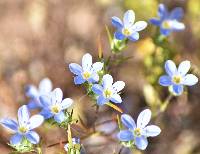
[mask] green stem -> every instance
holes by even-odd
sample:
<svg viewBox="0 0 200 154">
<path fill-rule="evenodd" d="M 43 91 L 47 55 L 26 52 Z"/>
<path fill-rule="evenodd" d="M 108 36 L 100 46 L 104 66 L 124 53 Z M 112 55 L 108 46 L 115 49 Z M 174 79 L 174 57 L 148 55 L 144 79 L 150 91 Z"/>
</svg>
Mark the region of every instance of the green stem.
<svg viewBox="0 0 200 154">
<path fill-rule="evenodd" d="M 166 108 L 167 110 L 168 105 L 170 102 L 170 101 L 173 97 L 173 95 L 171 93 L 160 106 L 160 112 L 165 112 Z"/>
<path fill-rule="evenodd" d="M 40 146 L 39 146 L 35 149 L 37 150 L 37 154 L 42 154 L 42 150 Z"/>
</svg>

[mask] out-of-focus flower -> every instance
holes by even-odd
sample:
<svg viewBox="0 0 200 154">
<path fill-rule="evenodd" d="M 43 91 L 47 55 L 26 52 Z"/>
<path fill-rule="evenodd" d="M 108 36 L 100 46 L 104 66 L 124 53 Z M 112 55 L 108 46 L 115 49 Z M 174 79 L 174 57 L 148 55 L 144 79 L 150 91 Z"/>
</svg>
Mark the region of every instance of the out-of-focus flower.
<svg viewBox="0 0 200 154">
<path fill-rule="evenodd" d="M 168 12 L 168 11 L 164 4 L 160 4 L 158 9 L 158 13 L 159 19 L 158 18 L 154 18 L 150 19 L 150 23 L 154 24 L 155 25 L 160 27 L 160 32 L 161 34 L 166 36 L 170 34 L 171 32 L 176 31 L 180 31 L 185 29 L 185 25 L 179 21 L 183 16 L 183 9 L 179 7 L 178 7 L 174 9 L 170 12 Z"/>
<path fill-rule="evenodd" d="M 79 64 L 73 63 L 69 64 L 69 67 L 70 71 L 76 75 L 74 78 L 74 83 L 77 84 L 82 84 L 87 81 L 90 83 L 94 83 L 99 81 L 99 77 L 98 72 L 102 70 L 103 66 L 103 63 L 99 62 L 94 62 L 96 63 L 92 64 L 92 56 L 88 53 L 87 53 L 83 56 L 82 61 L 82 68 Z"/>
<path fill-rule="evenodd" d="M 28 85 L 26 88 L 26 96 L 30 98 L 30 100 L 27 106 L 28 106 L 29 110 L 30 109 L 42 108 L 42 104 L 40 103 L 39 96 L 47 94 L 51 92 L 52 88 L 52 83 L 50 79 L 49 78 L 45 78 L 41 80 L 39 84 L 39 87 L 37 88 L 33 85 Z"/>
<path fill-rule="evenodd" d="M 118 134 L 118 139 L 123 142 L 131 141 L 135 144 L 138 149 L 145 150 L 148 144 L 147 137 L 154 137 L 160 134 L 161 130 L 158 126 L 154 125 L 151 125 L 147 126 L 151 118 L 151 111 L 148 109 L 144 109 L 139 115 L 137 119 L 137 125 L 130 115 L 126 114 L 124 114 L 121 116 L 121 120 L 123 124 L 126 128 L 129 128 L 126 130 L 121 130 Z"/>
<path fill-rule="evenodd" d="M 85 154 L 85 150 L 82 146 L 80 142 L 80 138 L 72 138 L 72 144 L 71 146 L 68 142 L 64 147 L 65 151 L 69 152 L 70 154 L 70 152 L 73 153 L 81 154 Z"/>
<path fill-rule="evenodd" d="M 48 119 L 53 117 L 56 122 L 60 123 L 64 121 L 66 117 L 63 111 L 64 110 L 68 108 L 72 105 L 73 101 L 73 100 L 69 98 L 64 98 L 66 99 L 62 100 L 63 98 L 63 93 L 61 89 L 60 88 L 56 88 L 48 95 L 44 95 L 40 96 L 40 102 L 41 102 L 43 106 L 42 110 L 40 114 L 44 116 L 45 119 Z"/>
<path fill-rule="evenodd" d="M 119 94 L 118 93 L 124 88 L 125 84 L 123 81 L 118 81 L 113 84 L 113 79 L 111 75 L 107 74 L 105 76 L 104 74 L 102 81 L 102 85 L 96 84 L 93 85 L 92 90 L 94 93 L 98 95 L 97 102 L 98 105 L 103 105 L 108 102 L 111 101 L 115 103 L 121 103 L 122 101 L 122 100 Z"/>
<path fill-rule="evenodd" d="M 123 39 L 127 38 L 132 41 L 137 41 L 139 38 L 139 34 L 138 32 L 146 28 L 147 24 L 145 21 L 139 21 L 135 23 L 134 24 L 135 19 L 135 15 L 134 11 L 130 10 L 126 11 L 123 18 L 123 22 L 117 17 L 116 16 L 112 17 L 112 23 L 117 29 L 117 30 L 114 35 L 115 38 L 119 40 L 123 40 Z"/>
<path fill-rule="evenodd" d="M 15 121 L 10 119 L 5 118 L 0 121 L 1 125 L 2 125 L 5 127 L 10 129 L 16 133 L 11 137 L 10 142 L 13 145 L 19 144 L 22 140 L 24 137 L 33 144 L 35 144 L 39 143 L 39 139 L 40 139 L 39 135 L 34 131 L 32 130 L 37 127 L 38 127 L 43 123 L 44 119 L 44 117 L 40 115 L 34 115 L 31 117 L 30 118 L 30 113 L 26 105 L 23 105 L 23 106 L 19 108 L 18 113 L 18 122 Z"/>
<path fill-rule="evenodd" d="M 184 85 L 191 86 L 195 85 L 198 81 L 198 79 L 195 75 L 191 74 L 187 74 L 191 66 L 190 63 L 190 61 L 184 61 L 179 64 L 178 69 L 176 67 L 175 63 L 171 60 L 167 60 L 165 63 L 165 70 L 167 74 L 168 75 L 164 75 L 159 78 L 159 84 L 163 86 L 170 86 L 172 90 L 172 92 L 176 95 L 181 95 L 183 91 L 184 87 Z"/>
</svg>

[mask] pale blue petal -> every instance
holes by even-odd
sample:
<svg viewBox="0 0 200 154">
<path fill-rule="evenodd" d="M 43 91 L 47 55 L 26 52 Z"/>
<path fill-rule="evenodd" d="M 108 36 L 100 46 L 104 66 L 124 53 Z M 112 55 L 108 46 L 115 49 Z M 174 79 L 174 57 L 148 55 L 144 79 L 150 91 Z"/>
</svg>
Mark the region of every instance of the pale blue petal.
<svg viewBox="0 0 200 154">
<path fill-rule="evenodd" d="M 113 94 L 110 98 L 111 101 L 115 103 L 122 103 L 122 100 L 119 94 Z"/>
<path fill-rule="evenodd" d="M 132 41 L 137 41 L 139 38 L 139 33 L 137 32 L 133 32 L 129 37 L 128 35 L 128 39 Z"/>
<path fill-rule="evenodd" d="M 99 75 L 96 73 L 92 73 L 90 78 L 88 80 L 89 83 L 94 83 L 99 81 Z"/>
<path fill-rule="evenodd" d="M 153 125 L 150 125 L 146 127 L 142 130 L 142 135 L 146 136 L 147 137 L 153 137 L 157 136 L 161 133 L 161 129 L 157 126 Z"/>
<path fill-rule="evenodd" d="M 43 95 L 39 97 L 40 102 L 44 108 L 47 108 L 52 104 L 50 96 L 44 95 Z"/>
<path fill-rule="evenodd" d="M 55 115 L 54 116 L 54 120 L 59 123 L 62 123 L 65 119 L 65 115 L 61 110 L 61 112 Z"/>
<path fill-rule="evenodd" d="M 40 99 L 33 99 L 29 101 L 27 105 L 28 109 L 31 110 L 35 109 L 43 107 L 42 106 L 42 105 L 39 100 Z"/>
<path fill-rule="evenodd" d="M 149 122 L 151 118 L 151 110 L 147 109 L 146 109 L 142 111 L 139 115 L 137 119 L 137 127 L 140 128 L 144 128 Z"/>
<path fill-rule="evenodd" d="M 191 74 L 187 74 L 184 78 L 183 82 L 181 83 L 188 86 L 192 86 L 196 84 L 197 84 L 198 80 L 198 79 L 195 75 Z"/>
<path fill-rule="evenodd" d="M 6 128 L 8 128 L 16 132 L 18 129 L 18 125 L 14 120 L 5 118 L 1 120 L 0 123 L 2 125 Z"/>
<path fill-rule="evenodd" d="M 49 118 L 53 117 L 53 115 L 50 111 L 49 109 L 43 109 L 40 113 L 45 119 L 49 119 Z"/>
<path fill-rule="evenodd" d="M 128 128 L 129 129 L 134 130 L 136 127 L 135 121 L 134 120 L 130 115 L 126 114 L 122 114 L 121 119 L 122 122 L 124 126 Z"/>
<path fill-rule="evenodd" d="M 73 100 L 69 98 L 65 98 L 61 103 L 60 105 L 62 110 L 69 108 L 73 103 Z"/>
<path fill-rule="evenodd" d="M 141 31 L 147 27 L 147 23 L 144 21 L 139 21 L 137 22 L 133 25 L 131 29 L 134 31 L 138 31 L 136 32 Z"/>
<path fill-rule="evenodd" d="M 78 76 L 74 77 L 74 82 L 76 85 L 81 84 L 83 84 L 86 80 L 82 78 L 84 77 L 81 76 Z"/>
<path fill-rule="evenodd" d="M 171 77 L 173 77 L 173 75 L 177 73 L 177 69 L 175 63 L 171 60 L 167 60 L 165 63 L 165 70 L 167 74 Z"/>
<path fill-rule="evenodd" d="M 171 77 L 167 76 L 168 75 L 164 75 L 160 77 L 159 80 L 159 84 L 163 86 L 168 86 L 172 85 Z"/>
<path fill-rule="evenodd" d="M 33 115 L 29 120 L 29 129 L 31 130 L 40 126 L 44 121 L 44 117 L 40 115 Z"/>
<path fill-rule="evenodd" d="M 19 125 L 23 125 L 28 123 L 30 117 L 30 113 L 26 105 L 21 106 L 18 110 L 18 119 Z"/>
<path fill-rule="evenodd" d="M 69 67 L 70 71 L 76 75 L 80 75 L 83 71 L 81 66 L 80 65 L 75 63 L 71 63 L 70 65 L 69 63 Z"/>
<path fill-rule="evenodd" d="M 172 28 L 172 30 L 176 31 L 180 31 L 185 29 L 185 25 L 182 23 L 177 21 L 173 21 L 171 26 Z"/>
<path fill-rule="evenodd" d="M 158 16 L 162 19 L 166 17 L 168 15 L 168 11 L 164 4 L 159 4 L 158 12 Z"/>
<path fill-rule="evenodd" d="M 133 10 L 129 10 L 125 12 L 123 20 L 124 24 L 125 29 L 126 28 L 130 28 L 134 23 L 135 19 L 135 12 L 134 14 Z"/>
<path fill-rule="evenodd" d="M 92 65 L 92 56 L 88 53 L 87 53 L 83 56 L 82 61 L 83 72 L 84 71 L 90 69 Z"/>
<path fill-rule="evenodd" d="M 167 36 L 173 31 L 170 29 L 165 29 L 161 27 L 160 29 L 160 33 L 165 36 Z"/>
<path fill-rule="evenodd" d="M 134 139 L 133 133 L 131 131 L 127 130 L 121 130 L 118 134 L 117 136 L 120 141 L 130 141 Z"/>
<path fill-rule="evenodd" d="M 118 40 L 122 40 L 126 38 L 127 37 L 123 34 L 121 33 L 123 32 L 117 31 L 114 33 L 114 37 Z"/>
<path fill-rule="evenodd" d="M 181 62 L 178 67 L 178 73 L 182 76 L 186 75 L 188 72 L 191 66 L 190 61 L 186 60 L 186 61 Z"/>
<path fill-rule="evenodd" d="M 160 26 L 161 22 L 160 19 L 154 18 L 153 18 L 149 20 L 150 23 L 157 26 Z"/>
<path fill-rule="evenodd" d="M 181 95 L 183 92 L 183 85 L 173 85 L 172 89 L 173 87 L 173 92 L 177 94 L 177 95 Z"/>
<path fill-rule="evenodd" d="M 51 92 L 53 86 L 51 80 L 49 78 L 45 78 L 41 80 L 39 84 L 39 91 L 40 95 L 45 94 Z"/>
<path fill-rule="evenodd" d="M 177 7 L 171 11 L 170 15 L 170 19 L 174 19 L 179 20 L 182 18 L 184 13 L 182 8 L 181 7 Z"/>
<path fill-rule="evenodd" d="M 40 139 L 39 135 L 34 131 L 30 131 L 27 135 L 26 133 L 26 138 L 33 144 L 38 144 Z"/>
<path fill-rule="evenodd" d="M 10 139 L 10 143 L 16 145 L 14 144 L 19 144 L 21 141 L 23 136 L 20 134 L 17 133 L 13 135 Z"/>
<path fill-rule="evenodd" d="M 143 136 L 139 137 L 136 137 L 135 140 L 135 144 L 137 148 L 141 150 L 145 150 L 148 144 L 147 138 Z"/>
<path fill-rule="evenodd" d="M 101 95 L 103 91 L 103 87 L 98 84 L 94 84 L 92 87 L 92 90 L 95 94 L 100 95 Z"/>
<path fill-rule="evenodd" d="M 26 85 L 25 92 L 27 97 L 32 98 L 37 98 L 39 95 L 38 91 L 36 87 L 32 85 L 28 85 L 27 87 Z"/>
<path fill-rule="evenodd" d="M 117 28 L 120 29 L 123 27 L 123 23 L 122 22 L 118 17 L 114 16 L 113 18 L 112 16 L 112 25 Z"/>
<path fill-rule="evenodd" d="M 104 75 L 102 80 L 103 82 L 103 88 L 105 89 L 111 87 L 113 83 L 113 77 L 111 75 L 107 74 L 105 75 Z"/>
<path fill-rule="evenodd" d="M 107 103 L 109 100 L 107 99 L 102 95 L 98 97 L 97 102 L 98 105 L 101 106 Z"/>
<path fill-rule="evenodd" d="M 119 81 L 115 82 L 112 86 L 112 87 L 115 92 L 120 92 L 123 88 L 124 90 L 125 84 L 125 82 L 121 81 Z"/>
<path fill-rule="evenodd" d="M 100 62 L 95 62 L 92 66 L 94 72 L 97 72 L 102 70 L 104 64 Z"/>
</svg>

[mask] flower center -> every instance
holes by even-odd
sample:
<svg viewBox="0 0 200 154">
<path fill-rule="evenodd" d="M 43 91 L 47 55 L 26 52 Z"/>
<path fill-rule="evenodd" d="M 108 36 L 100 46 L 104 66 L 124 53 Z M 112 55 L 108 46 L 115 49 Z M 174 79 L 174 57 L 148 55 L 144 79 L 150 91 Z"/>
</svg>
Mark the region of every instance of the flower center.
<svg viewBox="0 0 200 154">
<path fill-rule="evenodd" d="M 59 113 L 60 111 L 60 107 L 57 105 L 55 105 L 51 107 L 51 112 L 55 114 Z"/>
<path fill-rule="evenodd" d="M 83 73 L 83 77 L 84 79 L 88 79 L 91 75 L 90 73 L 86 71 L 86 72 Z"/>
<path fill-rule="evenodd" d="M 180 84 L 182 79 L 182 77 L 178 75 L 175 75 L 172 79 L 172 81 L 176 84 Z"/>
<path fill-rule="evenodd" d="M 107 88 L 104 92 L 105 97 L 108 98 L 112 96 L 112 91 L 108 89 Z"/>
<path fill-rule="evenodd" d="M 164 29 L 170 29 L 171 27 L 171 21 L 167 20 L 165 21 L 163 21 L 162 26 Z"/>
<path fill-rule="evenodd" d="M 20 133 L 24 134 L 25 133 L 29 130 L 25 127 L 24 126 L 20 126 L 22 127 L 18 127 L 20 128 L 18 129 Z"/>
<path fill-rule="evenodd" d="M 140 128 L 136 128 L 134 131 L 134 135 L 138 137 L 141 136 L 141 129 Z"/>
<path fill-rule="evenodd" d="M 126 28 L 124 28 L 122 32 L 124 35 L 128 36 L 132 33 Z"/>
</svg>

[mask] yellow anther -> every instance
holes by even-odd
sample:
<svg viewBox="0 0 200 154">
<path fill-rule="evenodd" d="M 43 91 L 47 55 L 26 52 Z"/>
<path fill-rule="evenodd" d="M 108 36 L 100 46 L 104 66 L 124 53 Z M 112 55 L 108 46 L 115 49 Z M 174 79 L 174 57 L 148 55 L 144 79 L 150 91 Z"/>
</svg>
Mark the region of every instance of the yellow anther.
<svg viewBox="0 0 200 154">
<path fill-rule="evenodd" d="M 87 79 L 92 75 L 88 72 L 84 72 L 83 74 L 83 78 L 86 79 Z"/>
<path fill-rule="evenodd" d="M 171 27 L 171 22 L 167 20 L 162 23 L 162 27 L 165 29 L 170 29 Z"/>
<path fill-rule="evenodd" d="M 111 97 L 112 93 L 112 91 L 108 89 L 107 88 L 104 92 L 105 97 L 107 98 Z"/>
<path fill-rule="evenodd" d="M 55 105 L 51 107 L 51 109 L 52 113 L 56 114 L 60 112 L 60 110 L 59 106 Z"/>
<path fill-rule="evenodd" d="M 177 75 L 173 77 L 172 80 L 175 84 L 180 84 L 182 79 L 182 77 L 178 75 Z"/>
<path fill-rule="evenodd" d="M 25 127 L 23 126 L 19 128 L 19 132 L 24 133 L 26 133 L 28 129 Z"/>
<path fill-rule="evenodd" d="M 123 30 L 123 34 L 127 36 L 128 36 L 132 33 L 126 28 L 124 29 Z"/>
<path fill-rule="evenodd" d="M 134 131 L 134 135 L 138 137 L 141 136 L 141 129 L 140 128 L 136 128 Z"/>
</svg>

